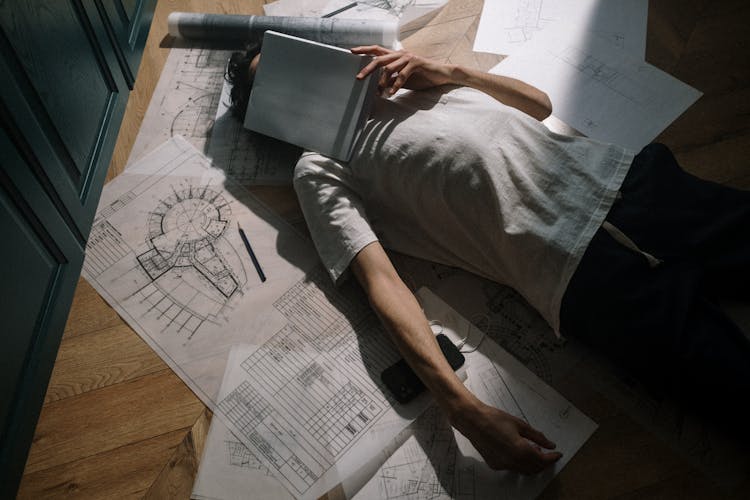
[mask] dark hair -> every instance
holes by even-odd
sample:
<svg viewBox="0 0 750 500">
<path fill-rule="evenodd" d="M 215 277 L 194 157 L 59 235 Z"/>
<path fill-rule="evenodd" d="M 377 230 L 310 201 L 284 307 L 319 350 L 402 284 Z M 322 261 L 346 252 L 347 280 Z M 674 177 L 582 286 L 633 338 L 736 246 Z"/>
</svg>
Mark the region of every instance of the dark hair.
<svg viewBox="0 0 750 500">
<path fill-rule="evenodd" d="M 232 53 L 226 69 L 225 78 L 231 86 L 230 97 L 230 110 L 234 116 L 243 122 L 254 78 L 250 76 L 249 67 L 254 57 L 261 52 L 261 43 L 255 43 L 248 46 L 244 52 L 236 52 Z"/>
</svg>

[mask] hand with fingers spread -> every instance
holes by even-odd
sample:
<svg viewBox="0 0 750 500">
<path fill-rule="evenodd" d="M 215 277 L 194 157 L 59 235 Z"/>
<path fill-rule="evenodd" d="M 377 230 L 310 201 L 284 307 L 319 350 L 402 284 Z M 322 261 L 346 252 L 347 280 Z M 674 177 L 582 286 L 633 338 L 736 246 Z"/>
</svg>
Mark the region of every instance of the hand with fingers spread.
<svg viewBox="0 0 750 500">
<path fill-rule="evenodd" d="M 468 438 L 490 467 L 495 470 L 509 470 L 527 474 L 535 474 L 552 465 L 561 458 L 562 453 L 545 451 L 555 449 L 555 444 L 550 441 L 540 432 L 524 421 L 494 407 L 480 403 L 472 410 L 463 412 L 451 418 L 452 425 Z"/>
<path fill-rule="evenodd" d="M 399 88 L 422 89 L 453 83 L 452 74 L 453 69 L 451 65 L 438 63 L 403 50 L 395 51 L 374 45 L 351 48 L 352 53 L 373 56 L 373 60 L 359 72 L 356 78 L 361 79 L 379 68 L 383 68 L 378 84 L 378 94 L 393 95 Z"/>
</svg>

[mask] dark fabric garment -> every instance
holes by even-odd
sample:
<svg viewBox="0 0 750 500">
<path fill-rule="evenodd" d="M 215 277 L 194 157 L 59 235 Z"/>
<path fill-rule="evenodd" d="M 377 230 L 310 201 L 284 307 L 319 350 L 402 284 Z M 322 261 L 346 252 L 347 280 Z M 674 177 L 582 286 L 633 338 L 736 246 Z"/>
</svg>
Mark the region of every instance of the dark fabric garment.
<svg viewBox="0 0 750 500">
<path fill-rule="evenodd" d="M 606 219 L 633 240 L 640 249 L 664 261 L 653 269 L 643 256 L 621 245 L 602 229 L 597 232 L 572 278 L 564 296 L 561 309 L 561 334 L 582 340 L 606 355 L 653 391 L 655 395 L 679 399 L 699 413 L 707 414 L 719 421 L 746 428 L 750 413 L 736 409 L 746 407 L 750 392 L 750 341 L 716 304 L 718 297 L 750 298 L 750 192 L 737 190 L 699 179 L 683 171 L 667 147 L 653 143 L 637 155 L 621 189 L 622 197 L 613 206 Z"/>
</svg>

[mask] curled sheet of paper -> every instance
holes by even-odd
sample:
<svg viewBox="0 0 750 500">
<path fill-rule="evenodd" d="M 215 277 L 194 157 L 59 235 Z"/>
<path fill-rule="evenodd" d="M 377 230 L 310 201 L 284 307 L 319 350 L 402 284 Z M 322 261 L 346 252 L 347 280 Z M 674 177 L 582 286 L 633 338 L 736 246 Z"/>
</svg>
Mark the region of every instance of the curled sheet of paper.
<svg viewBox="0 0 750 500">
<path fill-rule="evenodd" d="M 236 41 L 245 42 L 260 41 L 267 29 L 323 43 L 345 47 L 376 44 L 391 48 L 397 41 L 397 23 L 391 20 L 366 20 L 331 18 L 313 18 L 305 17 L 205 14 L 178 12 L 173 12 L 168 17 L 169 32 L 173 37 L 204 41 Z"/>
</svg>

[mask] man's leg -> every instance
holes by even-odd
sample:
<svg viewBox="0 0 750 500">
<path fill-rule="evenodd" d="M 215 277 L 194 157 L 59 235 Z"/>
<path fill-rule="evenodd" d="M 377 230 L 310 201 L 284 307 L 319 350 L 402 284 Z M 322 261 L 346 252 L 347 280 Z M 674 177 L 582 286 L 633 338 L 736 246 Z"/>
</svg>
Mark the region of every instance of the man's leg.
<svg viewBox="0 0 750 500">
<path fill-rule="evenodd" d="M 750 394 L 750 343 L 743 333 L 716 304 L 700 297 L 690 308 L 685 329 L 678 345 L 675 355 L 680 364 L 677 371 L 680 375 L 675 392 L 676 397 L 696 412 L 721 425 L 729 434 L 741 436 L 745 441 L 750 442 L 750 429 L 748 425 L 750 414 L 747 410 L 747 398 Z"/>
<path fill-rule="evenodd" d="M 606 356 L 643 383 L 659 397 L 672 392 L 678 377 L 678 362 L 672 353 L 676 350 L 688 321 L 688 311 L 696 294 L 698 277 L 668 263 L 652 269 L 643 257 L 617 242 L 601 228 L 596 234 L 571 280 L 564 295 L 561 308 L 561 334 L 581 340 Z"/>
<path fill-rule="evenodd" d="M 563 335 L 578 338 L 608 357 L 646 386 L 655 396 L 679 399 L 694 411 L 707 416 L 721 425 L 730 424 L 732 433 L 744 432 L 744 439 L 750 440 L 745 428 L 750 414 L 742 411 L 745 396 L 750 393 L 750 344 L 739 329 L 714 305 L 699 293 L 699 276 L 690 270 L 667 264 L 654 269 L 639 255 L 623 247 L 607 233 L 600 229 L 589 247 L 564 296 L 561 314 L 561 330 Z"/>
<path fill-rule="evenodd" d="M 644 250 L 668 262 L 678 260 L 702 272 L 704 281 L 712 295 L 750 296 L 750 191 L 742 191 L 700 179 L 683 171 L 667 147 L 659 144 L 654 144 L 647 147 L 637 156 L 621 190 L 624 199 L 616 203 L 607 219 L 632 239 Z"/>
</svg>

